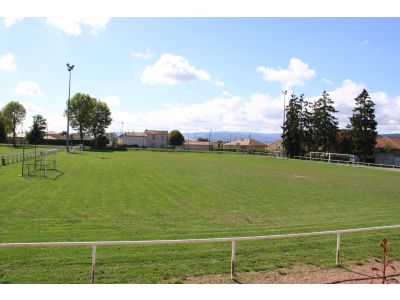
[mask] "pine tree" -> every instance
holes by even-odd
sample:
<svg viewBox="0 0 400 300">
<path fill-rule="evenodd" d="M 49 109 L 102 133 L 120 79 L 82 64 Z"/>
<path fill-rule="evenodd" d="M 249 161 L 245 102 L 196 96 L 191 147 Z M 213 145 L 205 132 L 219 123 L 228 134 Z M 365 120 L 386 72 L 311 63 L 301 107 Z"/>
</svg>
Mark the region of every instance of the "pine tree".
<svg viewBox="0 0 400 300">
<path fill-rule="evenodd" d="M 302 134 L 301 129 L 302 107 L 301 102 L 298 97 L 293 93 L 286 108 L 287 111 L 286 115 L 286 119 L 282 128 L 283 132 L 282 136 L 284 149 L 287 156 L 291 157 L 302 154 L 301 153 Z"/>
<path fill-rule="evenodd" d="M 359 96 L 355 98 L 356 104 L 355 108 L 353 110 L 353 115 L 350 119 L 350 123 L 349 127 L 351 131 L 352 141 L 352 150 L 355 155 L 361 156 L 364 162 L 365 162 L 372 151 L 376 143 L 377 131 L 377 123 L 375 119 L 375 114 L 374 103 L 371 99 L 367 91 L 364 89 Z"/>
<path fill-rule="evenodd" d="M 47 121 L 42 115 L 38 114 L 38 115 L 33 116 L 33 123 L 29 132 L 27 132 L 27 136 L 26 136 L 30 144 L 37 144 L 41 141 L 43 140 L 47 126 Z"/>
<path fill-rule="evenodd" d="M 303 152 L 308 152 L 314 150 L 313 135 L 314 130 L 313 127 L 313 103 L 306 100 L 304 100 L 302 107 L 302 135 L 303 139 L 302 140 L 302 148 Z"/>
<path fill-rule="evenodd" d="M 313 121 L 313 136 L 314 148 L 326 152 L 331 152 L 335 148 L 336 136 L 338 128 L 338 123 L 337 118 L 333 115 L 337 112 L 333 105 L 334 102 L 326 91 L 324 91 L 321 97 L 315 102 L 314 106 Z"/>
</svg>

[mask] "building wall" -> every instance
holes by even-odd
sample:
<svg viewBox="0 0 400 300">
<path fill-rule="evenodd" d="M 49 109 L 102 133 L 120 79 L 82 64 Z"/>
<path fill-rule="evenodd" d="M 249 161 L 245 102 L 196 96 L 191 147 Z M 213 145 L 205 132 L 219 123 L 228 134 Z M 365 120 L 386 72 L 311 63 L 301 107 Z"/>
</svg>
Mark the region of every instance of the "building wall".
<svg viewBox="0 0 400 300">
<path fill-rule="evenodd" d="M 381 149 L 376 149 L 374 152 L 374 161 L 377 165 L 378 164 L 397 165 L 400 166 L 400 150 L 393 150 L 388 153 L 386 153 L 380 150 Z"/>
<path fill-rule="evenodd" d="M 146 146 L 146 137 L 138 136 L 122 136 L 120 139 L 120 144 L 130 146 L 137 145 L 140 147 Z"/>
<path fill-rule="evenodd" d="M 146 147 L 151 148 L 166 148 L 168 141 L 168 134 L 149 134 L 146 138 Z"/>
<path fill-rule="evenodd" d="M 186 150 L 206 151 L 208 151 L 210 148 L 210 146 L 208 142 L 203 144 L 199 144 L 195 143 L 191 144 L 192 143 L 186 143 L 186 141 L 183 145 L 183 148 Z M 211 147 L 212 149 L 212 144 Z"/>
</svg>

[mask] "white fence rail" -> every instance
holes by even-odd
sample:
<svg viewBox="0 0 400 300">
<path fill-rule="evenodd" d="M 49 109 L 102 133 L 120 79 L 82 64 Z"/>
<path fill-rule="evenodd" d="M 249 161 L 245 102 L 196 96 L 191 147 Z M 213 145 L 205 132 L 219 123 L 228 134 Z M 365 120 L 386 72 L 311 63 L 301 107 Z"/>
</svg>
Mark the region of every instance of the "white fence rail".
<svg viewBox="0 0 400 300">
<path fill-rule="evenodd" d="M 389 226 L 384 226 L 363 228 L 347 229 L 328 231 L 302 233 L 258 236 L 233 237 L 219 238 L 190 239 L 176 240 L 153 240 L 131 241 L 105 241 L 83 242 L 44 242 L 22 243 L 0 243 L 0 248 L 12 248 L 35 247 L 60 247 L 83 246 L 92 246 L 92 260 L 91 283 L 95 283 L 96 265 L 96 247 L 101 246 L 124 245 L 152 245 L 175 244 L 207 243 L 224 242 L 231 242 L 232 251 L 231 252 L 231 259 L 230 263 L 231 267 L 231 278 L 233 278 L 235 274 L 235 264 L 236 242 L 240 241 L 263 240 L 287 238 L 303 237 L 327 235 L 336 235 L 336 265 L 339 265 L 340 255 L 340 250 L 341 234 L 348 233 L 371 231 L 395 229 L 400 229 L 400 225 L 393 225 Z"/>
<path fill-rule="evenodd" d="M 0 166 L 4 166 L 19 162 L 23 162 L 21 161 L 26 160 L 34 159 L 35 157 L 35 151 L 31 151 L 29 152 L 21 153 L 4 154 L 0 154 Z M 56 149 L 52 149 L 38 150 L 36 152 L 36 157 L 42 157 L 49 153 L 53 152 L 57 152 L 63 150 L 63 148 L 54 148 Z"/>
<path fill-rule="evenodd" d="M 380 168 L 385 168 L 400 169 L 400 166 L 396 165 L 391 165 L 379 164 L 369 163 L 357 162 L 341 160 L 328 159 L 318 158 L 314 158 L 306 156 L 294 156 L 293 159 L 308 160 L 317 161 L 327 163 L 337 164 L 346 165 L 350 165 L 355 167 L 362 166 Z"/>
</svg>

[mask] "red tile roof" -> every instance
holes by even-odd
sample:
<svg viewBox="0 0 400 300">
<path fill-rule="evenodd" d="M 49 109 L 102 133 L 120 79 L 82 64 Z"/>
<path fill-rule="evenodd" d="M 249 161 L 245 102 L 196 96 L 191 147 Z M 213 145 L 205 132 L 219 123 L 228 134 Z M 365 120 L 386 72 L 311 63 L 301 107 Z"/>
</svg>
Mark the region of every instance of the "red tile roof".
<svg viewBox="0 0 400 300">
<path fill-rule="evenodd" d="M 376 142 L 377 140 L 377 144 L 375 145 L 375 149 L 382 149 L 386 146 L 384 145 L 389 145 L 392 149 L 399 150 L 400 150 L 400 137 L 394 137 L 382 136 L 378 136 Z"/>
<path fill-rule="evenodd" d="M 152 130 L 147 130 L 146 128 L 145 133 L 148 134 L 157 135 L 161 135 L 168 134 L 168 131 Z"/>
<path fill-rule="evenodd" d="M 142 137 L 147 135 L 143 132 L 127 132 L 123 135 L 130 137 Z"/>
<path fill-rule="evenodd" d="M 223 146 L 265 146 L 265 144 L 258 141 L 254 139 L 241 139 L 243 140 L 238 140 L 223 144 L 225 145 Z"/>
</svg>

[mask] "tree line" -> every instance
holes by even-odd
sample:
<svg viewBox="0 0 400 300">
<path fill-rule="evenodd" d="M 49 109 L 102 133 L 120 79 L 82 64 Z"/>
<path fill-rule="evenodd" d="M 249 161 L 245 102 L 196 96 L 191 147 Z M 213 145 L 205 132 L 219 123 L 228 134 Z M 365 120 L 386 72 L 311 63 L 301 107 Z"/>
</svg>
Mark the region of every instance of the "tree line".
<svg viewBox="0 0 400 300">
<path fill-rule="evenodd" d="M 319 98 L 319 99 L 313 102 L 305 100 L 303 94 L 299 96 L 292 94 L 286 109 L 286 117 L 282 127 L 283 131 L 282 137 L 285 154 L 290 157 L 303 155 L 307 152 L 313 151 L 328 152 L 351 153 L 360 157 L 366 162 L 376 143 L 377 131 L 377 123 L 375 119 L 375 105 L 365 88 L 355 99 L 355 106 L 346 129 L 339 130 L 337 117 L 334 115 L 339 112 L 334 108 L 334 102 L 325 90 Z"/>
<path fill-rule="evenodd" d="M 78 131 L 81 143 L 82 143 L 84 134 L 91 134 L 94 138 L 95 147 L 106 144 L 105 130 L 112 123 L 111 112 L 107 104 L 86 94 L 78 93 L 71 98 L 70 105 L 70 123 L 72 128 Z M 26 110 L 24 106 L 17 101 L 9 101 L 0 111 L 0 142 L 7 142 L 7 137 L 11 132 L 13 136 L 13 145 L 16 146 L 16 127 L 21 124 L 26 117 Z M 47 125 L 47 121 L 42 115 L 38 114 L 33 117 L 33 121 L 29 131 L 26 131 L 26 138 L 30 144 L 37 144 L 43 141 L 46 134 Z M 67 118 L 67 107 L 63 115 Z"/>
</svg>

